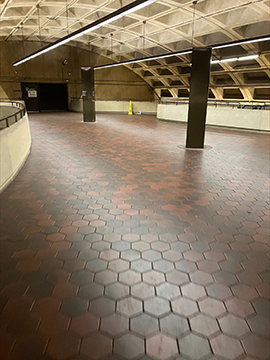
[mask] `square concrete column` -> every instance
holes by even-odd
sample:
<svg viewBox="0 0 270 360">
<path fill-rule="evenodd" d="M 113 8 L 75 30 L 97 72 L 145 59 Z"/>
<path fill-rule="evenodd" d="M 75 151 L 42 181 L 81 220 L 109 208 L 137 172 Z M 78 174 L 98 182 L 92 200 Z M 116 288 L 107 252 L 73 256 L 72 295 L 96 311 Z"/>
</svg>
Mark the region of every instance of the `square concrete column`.
<svg viewBox="0 0 270 360">
<path fill-rule="evenodd" d="M 211 48 L 194 48 L 192 52 L 192 62 L 190 86 L 189 106 L 187 131 L 186 148 L 204 149 L 205 126 L 206 119 L 209 84 L 211 54 L 212 50 Z"/>
<path fill-rule="evenodd" d="M 95 112 L 95 99 L 94 78 L 94 69 L 89 67 L 82 67 L 81 70 L 82 82 L 82 86 L 83 108 L 83 118 L 84 122 L 94 122 L 96 121 Z"/>
</svg>

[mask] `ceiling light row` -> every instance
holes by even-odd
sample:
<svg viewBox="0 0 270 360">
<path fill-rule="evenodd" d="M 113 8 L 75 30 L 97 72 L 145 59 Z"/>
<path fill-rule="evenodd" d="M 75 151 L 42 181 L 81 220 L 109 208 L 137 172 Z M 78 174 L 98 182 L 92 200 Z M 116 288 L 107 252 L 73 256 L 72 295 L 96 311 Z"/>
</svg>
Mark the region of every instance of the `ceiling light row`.
<svg viewBox="0 0 270 360">
<path fill-rule="evenodd" d="M 38 51 L 20 60 L 13 63 L 13 66 L 17 66 L 25 62 L 37 57 L 58 47 L 65 44 L 70 41 L 74 40 L 81 36 L 86 34 L 123 17 L 124 16 L 136 11 L 151 4 L 157 0 L 137 0 L 117 10 L 112 13 L 107 15 L 91 24 L 84 27 L 74 32 Z M 133 60 L 99 66 L 95 67 L 95 69 L 99 69 L 112 67 L 121 65 L 125 65 L 164 58 L 168 58 L 173 56 L 177 56 L 186 55 L 192 53 L 192 49 L 189 50 L 154 56 Z M 235 46 L 270 40 L 270 36 L 241 40 L 223 44 L 215 45 L 211 48 L 214 50 Z M 249 60 L 250 56 L 234 58 L 231 60 L 227 59 L 215 60 L 212 63 L 227 61 L 236 61 Z"/>
<path fill-rule="evenodd" d="M 86 26 L 81 29 L 74 32 L 70 34 L 50 45 L 20 60 L 13 63 L 13 66 L 17 66 L 23 63 L 39 56 L 60 46 L 65 44 L 70 41 L 74 40 L 81 36 L 86 34 L 119 19 L 131 13 L 139 10 L 151 4 L 157 0 L 137 0 L 133 2 L 96 21 L 91 24 Z"/>
<path fill-rule="evenodd" d="M 253 60 L 258 58 L 260 56 L 257 54 L 252 54 L 254 55 L 250 55 L 239 57 L 229 58 L 221 59 L 211 60 L 211 64 L 215 64 L 227 62 L 244 61 Z"/>
</svg>

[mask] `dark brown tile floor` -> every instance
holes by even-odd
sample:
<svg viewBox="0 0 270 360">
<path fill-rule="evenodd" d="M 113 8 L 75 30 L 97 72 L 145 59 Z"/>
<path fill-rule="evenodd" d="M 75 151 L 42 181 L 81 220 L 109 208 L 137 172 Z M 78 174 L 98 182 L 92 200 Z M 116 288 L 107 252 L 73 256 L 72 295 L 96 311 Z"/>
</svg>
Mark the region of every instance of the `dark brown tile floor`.
<svg viewBox="0 0 270 360">
<path fill-rule="evenodd" d="M 1 360 L 67 360 L 174 359 L 181 360 L 218 359 L 265 360 L 270 358 L 269 327 L 270 304 L 269 221 L 269 134 L 257 133 L 209 128 L 205 140 L 213 149 L 202 151 L 187 151 L 177 147 L 184 144 L 185 128 L 183 124 L 159 122 L 154 117 L 98 115 L 98 122 L 94 124 L 80 123 L 83 115 L 70 113 L 29 115 L 33 141 L 31 155 L 16 179 L 1 195 L 1 220 Z"/>
</svg>

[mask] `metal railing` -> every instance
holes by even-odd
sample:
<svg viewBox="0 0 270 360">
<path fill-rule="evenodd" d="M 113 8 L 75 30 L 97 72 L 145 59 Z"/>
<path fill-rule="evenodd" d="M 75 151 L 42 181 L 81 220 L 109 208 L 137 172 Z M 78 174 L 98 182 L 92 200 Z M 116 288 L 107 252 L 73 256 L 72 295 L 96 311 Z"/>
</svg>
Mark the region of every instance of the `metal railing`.
<svg viewBox="0 0 270 360">
<path fill-rule="evenodd" d="M 11 114 L 6 115 L 2 117 L 0 117 L 0 130 L 4 128 L 8 127 L 19 121 L 25 114 L 26 112 L 26 108 L 24 102 L 21 102 L 12 100 L 0 99 L 0 107 L 3 106 L 7 108 L 13 108 L 14 112 Z"/>
<path fill-rule="evenodd" d="M 269 102 L 261 101 L 253 101 L 231 100 L 216 100 L 208 99 L 208 106 L 223 107 L 229 107 L 241 109 L 247 109 L 266 110 L 270 110 L 270 104 Z M 189 103 L 189 99 L 178 99 L 180 100 L 172 99 L 164 99 L 159 101 L 160 104 L 167 104 L 182 105 L 186 105 Z"/>
<path fill-rule="evenodd" d="M 208 106 L 223 107 L 228 107 L 242 109 L 247 109 L 266 110 L 270 110 L 270 103 L 266 101 L 255 100 L 251 101 L 237 100 L 222 100 L 208 99 Z M 157 102 L 160 104 L 186 105 L 190 103 L 188 98 L 184 99 L 170 99 L 166 99 L 156 100 L 152 102 Z M 144 102 L 147 100 L 141 100 L 128 98 L 124 99 L 117 99 L 99 98 L 95 98 L 96 101 L 129 101 Z M 71 97 L 71 100 L 74 101 L 82 100 L 82 97 Z"/>
<path fill-rule="evenodd" d="M 114 101 L 118 102 L 123 101 L 146 102 L 157 102 L 155 101 L 148 101 L 144 99 L 140 99 L 126 98 L 120 98 L 122 99 L 116 98 L 99 98 L 95 97 L 95 101 Z M 71 97 L 71 101 L 77 100 L 75 101 L 81 100 L 83 99 L 81 95 L 80 97 Z"/>
</svg>

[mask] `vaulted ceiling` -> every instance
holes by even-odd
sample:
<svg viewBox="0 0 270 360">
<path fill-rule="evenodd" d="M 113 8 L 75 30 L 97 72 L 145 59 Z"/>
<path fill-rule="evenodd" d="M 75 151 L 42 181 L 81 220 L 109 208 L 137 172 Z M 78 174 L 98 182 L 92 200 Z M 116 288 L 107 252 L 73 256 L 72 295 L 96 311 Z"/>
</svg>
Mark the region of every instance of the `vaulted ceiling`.
<svg viewBox="0 0 270 360">
<path fill-rule="evenodd" d="M 270 34 L 270 0 L 199 0 L 195 6 L 195 14 L 192 0 L 157 0 L 156 2 L 140 10 L 78 38 L 68 44 L 95 52 L 108 58 L 108 63 L 128 60 L 173 52 L 188 49 L 193 46 L 206 46 Z M 132 0 L 0 0 L 0 41 L 41 41 L 45 43 L 53 42 L 78 29 L 110 13 L 131 2 Z M 214 50 L 213 57 L 228 57 L 250 54 L 260 54 L 259 59 L 242 62 L 230 62 L 217 64 L 212 66 L 210 82 L 210 96 L 217 99 L 240 99 L 251 100 L 255 99 L 270 100 L 270 41 Z M 173 57 L 128 65 L 131 69 L 144 79 L 160 96 L 177 98 L 188 96 L 190 72 L 190 59 L 188 55 Z"/>
</svg>

